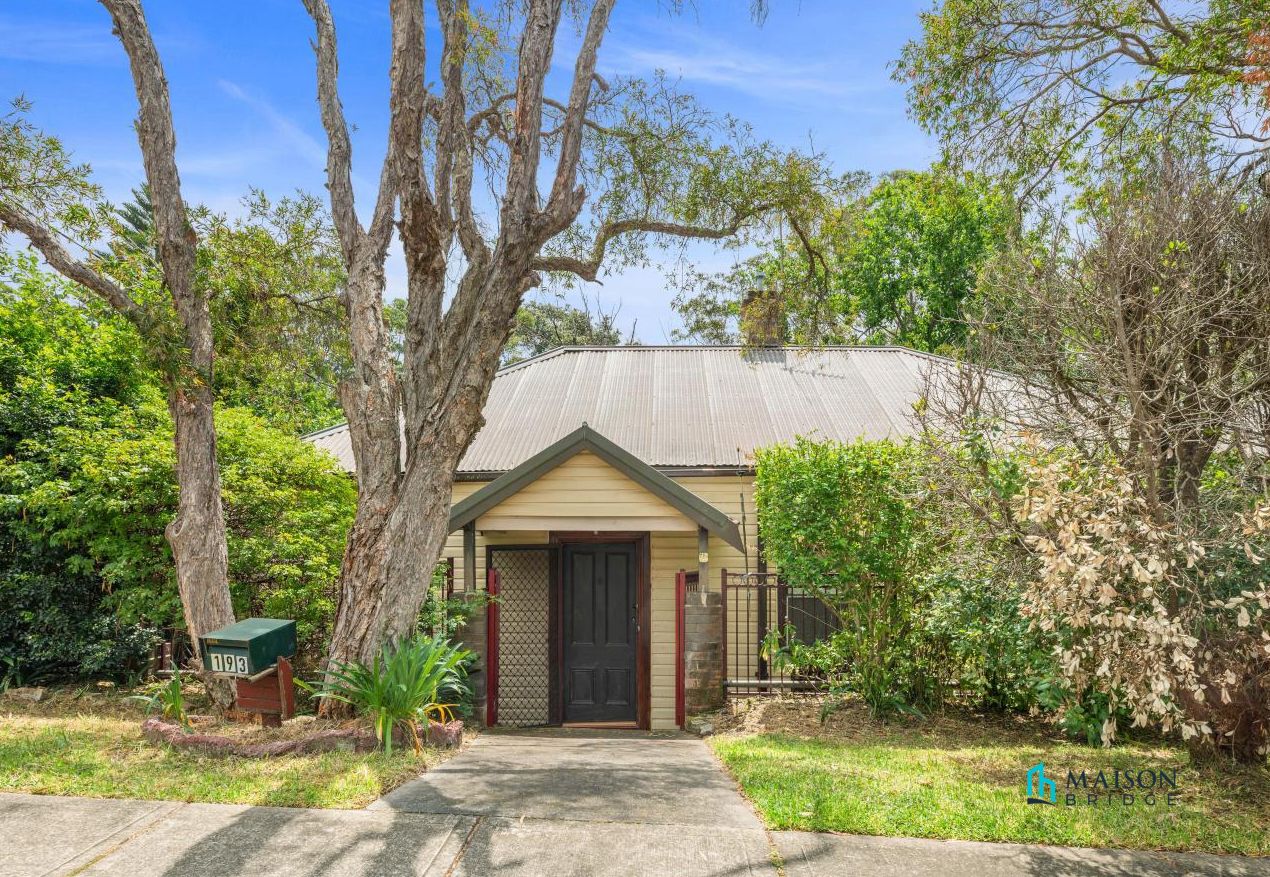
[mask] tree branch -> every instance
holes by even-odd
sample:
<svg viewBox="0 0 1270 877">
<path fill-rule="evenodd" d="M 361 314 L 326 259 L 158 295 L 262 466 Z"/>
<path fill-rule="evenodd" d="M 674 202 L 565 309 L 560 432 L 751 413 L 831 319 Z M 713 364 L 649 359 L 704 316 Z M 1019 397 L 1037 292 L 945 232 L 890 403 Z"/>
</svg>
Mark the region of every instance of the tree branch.
<svg viewBox="0 0 1270 877">
<path fill-rule="evenodd" d="M 24 235 L 55 270 L 97 295 L 144 333 L 151 327 L 149 317 L 121 287 L 83 262 L 74 258 L 61 244 L 53 233 L 22 210 L 0 201 L 0 223 Z"/>
<path fill-rule="evenodd" d="M 313 44 L 317 65 L 317 89 L 321 120 L 328 139 L 327 162 L 327 188 L 330 194 L 332 220 L 336 228 L 346 265 L 350 265 L 356 260 L 363 243 L 368 243 L 378 252 L 386 253 L 392 230 L 391 222 L 396 190 L 391 138 L 381 173 L 380 185 L 369 232 L 363 230 L 356 213 L 351 166 L 351 142 L 338 90 L 338 53 L 334 21 L 327 0 L 302 0 L 315 26 L 316 38 Z"/>
<path fill-rule="evenodd" d="M 212 358 L 212 339 L 210 328 L 196 325 L 206 321 L 206 295 L 196 288 L 193 279 L 198 239 L 188 219 L 175 158 L 176 143 L 167 84 L 161 62 L 138 0 L 101 0 L 114 21 L 114 29 L 128 55 L 139 106 L 136 128 L 151 196 L 157 250 L 165 282 L 185 328 L 195 368 L 210 373 Z"/>
<path fill-rule="evenodd" d="M 713 227 L 644 219 L 615 220 L 603 224 L 598 232 L 589 258 L 581 258 L 562 255 L 546 255 L 535 258 L 530 266 L 538 271 L 571 273 L 586 281 L 595 282 L 604 258 L 608 243 L 615 238 L 627 233 L 648 233 L 703 240 L 717 240 L 733 235 L 750 219 L 779 205 L 768 203 L 740 213 L 727 226 Z"/>
<path fill-rule="evenodd" d="M 546 224 L 544 240 L 548 239 L 572 222 L 580 211 L 585 198 L 584 189 L 575 186 L 581 152 L 583 128 L 586 121 L 591 89 L 594 81 L 599 46 L 603 39 L 615 0 L 596 0 L 590 15 L 585 36 L 576 59 L 574 76 L 568 104 L 562 124 L 560 152 L 555 179 L 544 214 Z"/>
</svg>

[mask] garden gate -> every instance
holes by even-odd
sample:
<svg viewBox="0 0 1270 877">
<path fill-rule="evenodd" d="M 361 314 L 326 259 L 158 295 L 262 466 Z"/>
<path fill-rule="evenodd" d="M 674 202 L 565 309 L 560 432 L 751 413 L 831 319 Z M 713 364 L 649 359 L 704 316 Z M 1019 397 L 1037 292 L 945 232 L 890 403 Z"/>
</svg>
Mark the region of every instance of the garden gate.
<svg viewBox="0 0 1270 877">
<path fill-rule="evenodd" d="M 811 675 L 793 672 L 770 660 L 763 643 L 772 635 L 774 641 L 790 632 L 801 642 L 809 644 L 825 638 L 838 628 L 838 619 L 820 599 L 784 583 L 776 573 L 761 572 L 757 573 L 730 572 L 725 569 L 721 575 L 724 637 L 723 661 L 725 690 L 729 696 L 769 694 L 793 690 L 816 690 L 823 687 L 823 680 Z"/>
</svg>

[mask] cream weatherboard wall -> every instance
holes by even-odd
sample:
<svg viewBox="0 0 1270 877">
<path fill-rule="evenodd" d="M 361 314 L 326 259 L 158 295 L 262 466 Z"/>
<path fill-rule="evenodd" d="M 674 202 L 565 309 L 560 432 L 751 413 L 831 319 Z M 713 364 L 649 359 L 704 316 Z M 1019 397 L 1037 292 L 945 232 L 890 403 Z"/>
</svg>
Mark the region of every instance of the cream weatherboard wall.
<svg viewBox="0 0 1270 877">
<path fill-rule="evenodd" d="M 675 727 L 675 580 L 678 570 L 697 570 L 697 524 L 590 452 L 574 456 L 490 510 L 477 521 L 476 587 L 484 589 L 487 546 L 546 544 L 552 531 L 645 532 L 650 533 L 650 687 L 650 722 L 653 729 L 667 729 Z M 745 527 L 743 531 L 751 571 L 756 563 L 756 530 L 752 476 L 682 476 L 673 479 Z M 719 570 L 746 570 L 746 555 L 712 535 L 709 541 L 708 590 L 719 590 Z M 444 555 L 454 559 L 456 587 L 464 581 L 462 534 L 456 531 L 448 540 Z M 483 487 L 486 482 L 456 482 L 452 500 L 457 503 Z"/>
</svg>

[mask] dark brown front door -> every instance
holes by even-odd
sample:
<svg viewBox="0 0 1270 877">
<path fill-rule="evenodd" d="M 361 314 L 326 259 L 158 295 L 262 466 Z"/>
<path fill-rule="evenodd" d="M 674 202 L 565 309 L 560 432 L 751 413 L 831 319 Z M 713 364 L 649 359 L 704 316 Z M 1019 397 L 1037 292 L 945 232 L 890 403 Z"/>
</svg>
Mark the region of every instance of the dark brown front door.
<svg viewBox="0 0 1270 877">
<path fill-rule="evenodd" d="M 563 546 L 563 705 L 565 722 L 633 722 L 637 721 L 636 671 L 637 640 L 636 631 L 637 594 L 636 547 L 632 544 L 587 543 Z"/>
</svg>

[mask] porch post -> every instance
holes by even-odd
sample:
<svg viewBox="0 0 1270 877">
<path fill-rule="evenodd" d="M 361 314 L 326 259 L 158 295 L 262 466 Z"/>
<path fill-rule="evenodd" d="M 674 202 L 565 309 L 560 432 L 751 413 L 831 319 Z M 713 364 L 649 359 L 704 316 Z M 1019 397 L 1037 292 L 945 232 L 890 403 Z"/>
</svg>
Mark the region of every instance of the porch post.
<svg viewBox="0 0 1270 877">
<path fill-rule="evenodd" d="M 472 594 L 476 588 L 476 525 L 473 521 L 463 526 L 464 589 L 465 593 Z"/>
<path fill-rule="evenodd" d="M 707 528 L 698 526 L 698 561 L 699 587 L 704 590 L 708 581 L 709 561 L 708 543 L 709 533 Z"/>
</svg>

